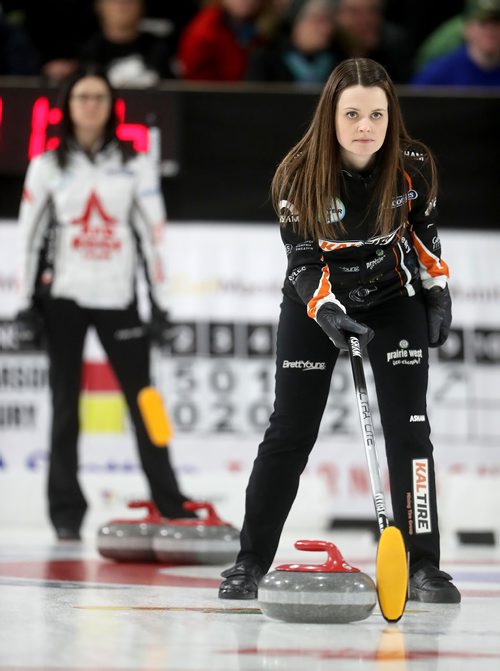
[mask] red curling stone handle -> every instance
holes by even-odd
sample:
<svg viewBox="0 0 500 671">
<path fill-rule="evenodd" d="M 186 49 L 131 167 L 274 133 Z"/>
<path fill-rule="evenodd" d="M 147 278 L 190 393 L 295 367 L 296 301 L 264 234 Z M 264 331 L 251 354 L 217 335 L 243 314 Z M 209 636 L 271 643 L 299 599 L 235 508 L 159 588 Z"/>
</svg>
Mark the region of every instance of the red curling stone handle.
<svg viewBox="0 0 500 671">
<path fill-rule="evenodd" d="M 175 520 L 177 524 L 195 524 L 207 526 L 222 526 L 226 527 L 230 525 L 222 520 L 217 513 L 214 507 L 210 502 L 204 501 L 188 501 L 183 503 L 183 507 L 185 510 L 194 511 L 200 510 L 206 512 L 206 516 L 202 519 L 199 518 L 194 520 L 186 519 Z"/>
<path fill-rule="evenodd" d="M 127 507 L 133 509 L 146 508 L 146 515 L 141 519 L 115 519 L 110 522 L 114 524 L 137 524 L 144 523 L 159 524 L 165 522 L 165 519 L 163 518 L 153 502 L 146 500 L 135 500 L 127 503 Z"/>
<path fill-rule="evenodd" d="M 296 549 L 304 551 L 327 551 L 327 559 L 323 564 L 317 565 L 295 564 L 279 565 L 276 570 L 314 572 L 322 572 L 326 573 L 333 572 L 359 572 L 359 569 L 351 566 L 346 562 L 337 547 L 333 543 L 319 540 L 297 540 L 294 545 Z"/>
</svg>

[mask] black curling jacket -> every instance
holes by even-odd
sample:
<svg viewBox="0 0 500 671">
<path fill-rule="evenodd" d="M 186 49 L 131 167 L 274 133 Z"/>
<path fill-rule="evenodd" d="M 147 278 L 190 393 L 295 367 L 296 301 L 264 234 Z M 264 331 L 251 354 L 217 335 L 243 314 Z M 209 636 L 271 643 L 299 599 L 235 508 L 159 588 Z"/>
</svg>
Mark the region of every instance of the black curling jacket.
<svg viewBox="0 0 500 671">
<path fill-rule="evenodd" d="M 373 236 L 377 213 L 374 197 L 377 175 L 377 167 L 367 176 L 344 170 L 339 202 L 327 212 L 327 220 L 332 228 L 332 235 L 324 240 L 303 239 L 293 231 L 293 223 L 297 221 L 297 214 L 293 204 L 286 200 L 280 202 L 281 233 L 288 259 L 287 273 L 283 288 L 285 295 L 306 305 L 309 317 L 315 318 L 320 307 L 326 303 L 333 302 L 346 312 L 363 311 L 392 298 L 403 295 L 412 296 L 423 288 L 428 289 L 436 285 L 445 288 L 449 275 L 447 264 L 441 258 L 441 245 L 436 226 L 437 211 L 435 201 L 430 202 L 428 196 L 430 179 L 426 180 L 426 159 L 421 153 L 408 150 L 405 154 L 405 169 L 400 182 L 400 190 L 394 194 L 392 206 L 396 211 L 407 200 L 409 209 L 408 220 L 395 216 L 395 228 L 385 236 Z M 338 222 L 340 218 L 346 232 L 339 231 Z"/>
</svg>

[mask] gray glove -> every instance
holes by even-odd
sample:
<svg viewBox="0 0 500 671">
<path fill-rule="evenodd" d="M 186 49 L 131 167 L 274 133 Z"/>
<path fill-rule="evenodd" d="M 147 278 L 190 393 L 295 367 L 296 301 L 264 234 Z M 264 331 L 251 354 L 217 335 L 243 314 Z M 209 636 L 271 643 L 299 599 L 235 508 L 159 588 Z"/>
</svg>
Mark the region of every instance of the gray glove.
<svg viewBox="0 0 500 671">
<path fill-rule="evenodd" d="M 42 316 L 37 308 L 33 304 L 31 306 L 18 312 L 14 319 L 16 331 L 17 346 L 20 351 L 29 351 L 42 349 L 43 345 L 43 339 L 44 325 Z"/>
<path fill-rule="evenodd" d="M 428 323 L 429 343 L 429 347 L 439 347 L 447 340 L 450 330 L 452 318 L 452 305 L 451 296 L 448 287 L 443 288 L 435 286 L 428 290 L 424 290 L 424 298 L 426 306 Z"/>
<path fill-rule="evenodd" d="M 360 342 L 361 349 L 365 351 L 367 345 L 375 335 L 373 330 L 365 324 L 356 321 L 343 312 L 338 306 L 333 303 L 326 303 L 318 309 L 316 320 L 323 330 L 333 342 L 336 347 L 341 350 L 347 350 L 348 346 L 346 337 L 351 334 L 357 336 Z"/>
<path fill-rule="evenodd" d="M 164 346 L 170 344 L 172 337 L 172 326 L 169 317 L 168 311 L 160 309 L 155 303 L 152 303 L 151 310 L 151 319 L 148 328 L 149 334 L 152 342 L 160 346 Z"/>
</svg>

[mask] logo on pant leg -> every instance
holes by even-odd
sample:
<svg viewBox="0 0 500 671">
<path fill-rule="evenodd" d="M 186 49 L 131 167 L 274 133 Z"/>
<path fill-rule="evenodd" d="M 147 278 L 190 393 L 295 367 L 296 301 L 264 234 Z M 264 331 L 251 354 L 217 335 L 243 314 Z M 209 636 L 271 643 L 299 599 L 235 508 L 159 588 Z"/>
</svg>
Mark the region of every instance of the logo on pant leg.
<svg viewBox="0 0 500 671">
<path fill-rule="evenodd" d="M 422 360 L 423 353 L 422 349 L 411 349 L 408 340 L 402 339 L 399 343 L 399 349 L 392 351 L 386 353 L 388 363 L 392 363 L 393 366 L 400 365 L 419 365 Z"/>
<path fill-rule="evenodd" d="M 315 362 L 307 360 L 300 360 L 294 361 L 284 360 L 282 367 L 284 369 L 291 368 L 296 369 L 300 369 L 304 371 L 317 370 L 326 370 L 326 362 Z"/>
<path fill-rule="evenodd" d="M 431 533 L 430 495 L 429 480 L 429 468 L 428 459 L 417 459 L 412 461 L 413 471 L 413 488 L 414 510 L 414 529 L 416 534 L 427 533 Z"/>
</svg>

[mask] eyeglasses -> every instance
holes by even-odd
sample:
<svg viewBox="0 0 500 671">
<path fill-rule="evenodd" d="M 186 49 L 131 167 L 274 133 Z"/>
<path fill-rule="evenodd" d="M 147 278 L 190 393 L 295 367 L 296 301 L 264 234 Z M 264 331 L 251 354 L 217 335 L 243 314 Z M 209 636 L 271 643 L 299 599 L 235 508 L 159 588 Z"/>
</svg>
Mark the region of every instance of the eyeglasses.
<svg viewBox="0 0 500 671">
<path fill-rule="evenodd" d="M 83 93 L 79 94 L 72 94 L 71 99 L 81 104 L 86 104 L 90 102 L 94 102 L 98 104 L 103 104 L 111 99 L 108 94 L 88 94 Z"/>
</svg>

